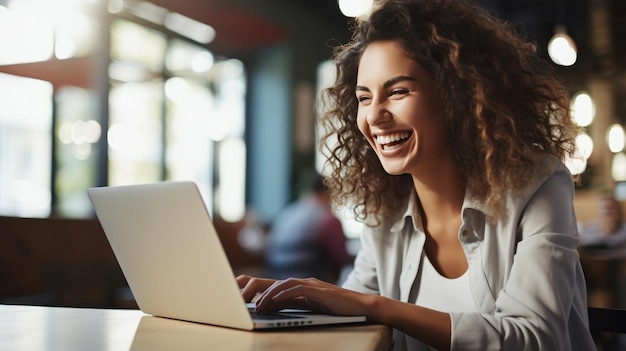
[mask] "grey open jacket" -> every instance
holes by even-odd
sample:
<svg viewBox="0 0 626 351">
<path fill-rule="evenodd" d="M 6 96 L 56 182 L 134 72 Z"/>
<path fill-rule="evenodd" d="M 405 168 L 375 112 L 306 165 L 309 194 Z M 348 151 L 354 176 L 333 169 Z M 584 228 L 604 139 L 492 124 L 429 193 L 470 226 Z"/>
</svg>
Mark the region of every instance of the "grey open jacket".
<svg viewBox="0 0 626 351">
<path fill-rule="evenodd" d="M 588 329 L 586 286 L 577 250 L 579 239 L 573 204 L 574 189 L 571 174 L 557 158 L 545 158 L 542 173 L 536 177 L 523 193 L 516 195 L 506 194 L 506 216 L 493 223 L 486 220 L 486 210 L 473 200 L 471 194 L 466 194 L 462 210 L 462 224 L 458 235 L 468 262 L 470 289 L 478 313 L 450 313 L 452 325 L 451 350 L 594 350 L 595 346 Z M 361 239 L 362 244 L 353 269 L 344 284 L 345 288 L 414 303 L 415 292 L 419 287 L 418 275 L 425 239 L 421 218 L 413 215 L 418 204 L 414 196 L 407 203 L 406 211 L 395 218 L 386 218 L 377 226 L 365 225 Z M 394 331 L 395 350 L 411 350 L 417 341 L 398 331 Z"/>
</svg>

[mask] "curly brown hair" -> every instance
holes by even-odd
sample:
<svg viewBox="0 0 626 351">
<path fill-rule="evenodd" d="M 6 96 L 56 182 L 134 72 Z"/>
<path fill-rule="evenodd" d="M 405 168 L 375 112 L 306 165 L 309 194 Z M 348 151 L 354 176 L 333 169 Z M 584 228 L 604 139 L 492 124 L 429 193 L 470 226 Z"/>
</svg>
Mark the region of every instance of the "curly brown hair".
<svg viewBox="0 0 626 351">
<path fill-rule="evenodd" d="M 333 61 L 336 65 L 336 82 L 325 91 L 323 102 L 326 110 L 319 120 L 323 130 L 321 151 L 327 156 L 327 184 L 337 205 L 351 205 L 357 219 L 364 220 L 368 215 L 387 216 L 399 210 L 413 190 L 411 175 L 391 175 L 385 172 L 377 156 L 357 127 L 357 104 L 355 88 L 360 58 L 365 48 L 374 41 L 398 40 L 405 53 L 433 75 L 444 105 L 442 115 L 448 128 L 461 183 L 497 217 L 502 214 L 502 194 L 522 190 L 539 169 L 537 159 L 551 154 L 563 160 L 574 152 L 574 142 L 578 129 L 570 117 L 569 94 L 555 74 L 551 65 L 536 54 L 536 46 L 517 32 L 513 26 L 497 18 L 473 2 L 462 0 L 383 0 L 377 2 L 370 15 L 355 20 L 352 37 L 349 43 L 335 49 Z"/>
</svg>

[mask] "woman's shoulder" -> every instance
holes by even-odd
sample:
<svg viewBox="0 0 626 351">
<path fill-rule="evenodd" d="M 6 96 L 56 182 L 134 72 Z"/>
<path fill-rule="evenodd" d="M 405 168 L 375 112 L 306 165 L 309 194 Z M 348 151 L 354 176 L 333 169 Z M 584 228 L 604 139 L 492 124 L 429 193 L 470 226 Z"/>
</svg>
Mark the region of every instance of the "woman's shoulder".
<svg viewBox="0 0 626 351">
<path fill-rule="evenodd" d="M 539 159 L 538 159 L 534 166 L 536 171 L 533 176 L 519 192 L 520 197 L 531 196 L 543 188 L 550 187 L 560 187 L 573 189 L 574 184 L 571 172 L 563 162 L 555 156 L 548 155 Z"/>
<path fill-rule="evenodd" d="M 555 157 L 545 157 L 537 166 L 537 171 L 532 179 L 529 179 L 528 185 L 516 193 L 509 193 L 506 200 L 508 211 L 515 211 L 525 208 L 532 203 L 536 205 L 541 203 L 541 207 L 557 208 L 573 207 L 573 200 L 575 188 L 573 178 L 571 173 L 564 163 Z M 569 206 L 564 205 L 569 204 Z"/>
<path fill-rule="evenodd" d="M 522 207 L 533 197 L 538 193 L 546 193 L 555 194 L 571 192 L 573 195 L 573 179 L 571 173 L 561 160 L 553 156 L 547 155 L 538 159 L 534 165 L 535 170 L 520 189 L 510 189 L 501 193 L 501 205 L 505 215 Z M 466 195 L 464 204 L 464 208 L 472 208 L 478 210 L 488 217 L 494 215 L 489 208 L 470 191 Z"/>
</svg>

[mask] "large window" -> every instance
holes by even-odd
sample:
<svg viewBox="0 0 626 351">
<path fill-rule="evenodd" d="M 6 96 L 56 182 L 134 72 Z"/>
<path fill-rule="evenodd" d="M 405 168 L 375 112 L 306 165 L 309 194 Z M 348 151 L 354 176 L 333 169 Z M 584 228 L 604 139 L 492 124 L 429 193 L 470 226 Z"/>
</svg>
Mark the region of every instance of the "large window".
<svg viewBox="0 0 626 351">
<path fill-rule="evenodd" d="M 194 38 L 188 39 L 175 28 L 189 28 L 183 24 L 187 19 L 145 2 L 128 1 L 129 6 L 114 7 L 115 1 L 108 2 L 110 13 L 97 15 L 110 18 L 109 38 L 103 38 L 104 42 L 94 42 L 96 28 L 102 22 L 90 18 L 77 7 L 60 11 L 59 6 L 46 1 L 49 16 L 37 6 L 39 0 L 19 0 L 6 7 L 0 6 L 0 64 L 27 64 L 31 62 L 52 60 L 59 64 L 62 60 L 85 56 L 91 68 L 95 62 L 109 62 L 107 77 L 98 77 L 109 81 L 109 90 L 102 92 L 94 85 L 75 86 L 48 82 L 9 75 L 0 75 L 0 104 L 0 198 L 0 215 L 11 215 L 44 217 L 52 214 L 68 217 L 85 217 L 93 215 L 85 190 L 90 186 L 135 184 L 171 180 L 192 180 L 197 183 L 211 211 L 225 219 L 235 221 L 244 217 L 245 165 L 246 149 L 243 140 L 245 129 L 245 72 L 241 61 L 216 56 Z M 171 19 L 166 23 L 158 23 L 158 16 L 147 16 L 144 9 Z M 78 1 L 94 10 L 98 1 Z M 206 31 L 208 26 L 198 27 L 195 22 L 195 33 Z M 93 60 L 93 55 L 107 53 L 111 56 Z M 91 50 L 100 45 L 108 45 L 109 50 Z M 106 115 L 97 107 L 107 103 Z M 94 72 L 82 72 L 94 79 Z"/>
<path fill-rule="evenodd" d="M 161 74 L 167 42 L 166 36 L 155 30 L 151 30 L 137 24 L 124 20 L 115 20 L 111 26 L 111 63 L 109 71 L 112 83 L 109 99 L 110 122 L 108 131 L 109 155 L 109 185 L 121 185 L 154 182 L 162 179 L 162 161 L 163 145 L 162 141 L 163 127 L 162 119 L 163 111 L 163 78 Z"/>
<path fill-rule="evenodd" d="M 30 62 L 44 61 L 54 57 L 58 59 L 66 59 L 71 57 L 84 56 L 90 53 L 93 46 L 93 21 L 83 12 L 89 1 L 82 1 L 16 0 L 12 1 L 0 1 L 0 65 Z M 7 7 L 1 6 L 2 3 L 8 3 Z"/>
<path fill-rule="evenodd" d="M 52 109 L 52 86 L 49 82 L 3 74 L 0 74 L 0 107 L 0 182 L 0 213 L 4 215 L 27 216 L 46 216 L 50 213 L 51 195 L 50 189 L 51 163 Z"/>
<path fill-rule="evenodd" d="M 161 119 L 162 111 L 162 96 L 163 84 L 161 80 L 157 80 L 138 83 L 126 83 L 113 86 L 110 93 L 110 123 L 108 131 L 109 155 L 109 185 L 121 185 L 154 182 L 161 180 L 162 129 L 163 127 Z"/>
<path fill-rule="evenodd" d="M 102 139 L 102 126 L 96 119 L 95 106 L 95 98 L 89 90 L 75 87 L 62 87 L 55 94 L 57 120 L 55 137 L 56 149 L 55 161 L 56 167 L 56 174 L 54 187 L 58 200 L 56 205 L 58 214 L 70 217 L 84 217 L 91 215 L 90 204 L 85 189 L 96 184 L 96 176 L 98 153 L 97 143 Z"/>
</svg>

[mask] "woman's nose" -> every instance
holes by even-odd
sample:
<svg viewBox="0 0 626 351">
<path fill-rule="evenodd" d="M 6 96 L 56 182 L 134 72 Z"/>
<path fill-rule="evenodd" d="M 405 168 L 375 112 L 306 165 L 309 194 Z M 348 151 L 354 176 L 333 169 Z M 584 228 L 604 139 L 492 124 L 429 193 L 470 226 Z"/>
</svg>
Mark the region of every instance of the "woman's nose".
<svg viewBox="0 0 626 351">
<path fill-rule="evenodd" d="M 367 117 L 367 121 L 369 125 L 378 125 L 385 122 L 391 120 L 392 116 L 390 112 L 387 108 L 386 103 L 378 101 L 375 98 L 370 106 L 370 108 Z"/>
</svg>

